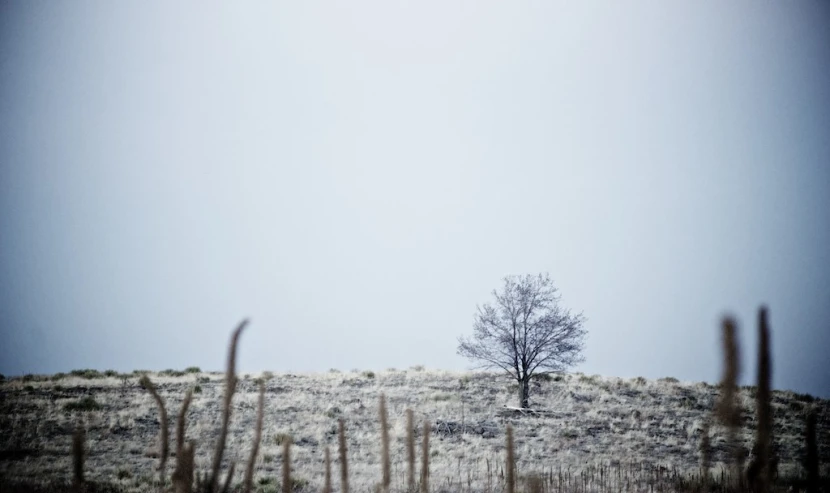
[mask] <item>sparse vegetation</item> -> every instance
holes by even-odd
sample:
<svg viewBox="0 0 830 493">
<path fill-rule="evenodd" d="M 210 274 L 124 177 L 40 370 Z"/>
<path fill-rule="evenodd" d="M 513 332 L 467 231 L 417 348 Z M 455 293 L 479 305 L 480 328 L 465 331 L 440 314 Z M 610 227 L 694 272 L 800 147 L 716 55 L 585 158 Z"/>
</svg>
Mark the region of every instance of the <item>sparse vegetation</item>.
<svg viewBox="0 0 830 493">
<path fill-rule="evenodd" d="M 97 370 L 91 369 L 77 369 L 71 371 L 69 375 L 85 379 L 96 379 L 105 378 L 104 374 Z"/>
<path fill-rule="evenodd" d="M 757 460 L 770 454 L 772 440 L 799 440 L 798 454 L 784 447 L 774 460 L 787 462 L 787 473 L 778 476 L 775 491 L 791 486 L 817 491 L 822 483 L 820 464 L 828 449 L 816 437 L 827 431 L 826 417 L 830 414 L 828 401 L 812 398 L 811 419 L 802 424 L 806 402 L 790 392 L 771 392 L 767 395 L 763 372 L 759 372 L 755 421 L 739 423 L 743 430 L 751 423 L 756 429 L 754 458 L 746 472 L 702 475 L 678 466 L 676 460 L 689 454 L 698 457 L 695 441 L 700 444 L 701 470 L 717 472 L 729 459 L 732 450 L 723 447 L 723 430 L 702 420 L 692 428 L 683 424 L 702 417 L 726 383 L 717 387 L 678 384 L 671 393 L 659 394 L 660 385 L 638 390 L 625 381 L 594 376 L 571 377 L 555 375 L 563 385 L 541 387 L 539 400 L 557 410 L 551 414 L 539 413 L 527 418 L 522 414 L 505 414 L 497 423 L 476 423 L 484 411 L 467 397 L 457 403 L 459 384 L 465 395 L 480 395 L 491 402 L 499 379 L 492 374 L 419 376 L 434 405 L 455 414 L 465 405 L 467 424 L 442 421 L 443 426 L 433 428 L 427 415 L 423 430 L 415 430 L 413 412 L 406 412 L 406 426 L 401 430 L 401 405 L 410 402 L 413 387 L 399 392 L 394 399 L 382 399 L 378 418 L 372 427 L 367 421 L 354 421 L 354 437 L 370 437 L 381 456 L 372 454 L 360 441 L 347 456 L 345 419 L 356 419 L 364 405 L 358 399 L 316 410 L 325 422 L 338 418 L 338 425 L 327 433 L 329 443 L 340 442 L 341 491 L 349 492 L 350 474 L 345 457 L 372 461 L 380 491 L 481 491 L 572 492 L 663 491 L 667 492 L 771 490 L 771 474 L 761 472 L 770 463 Z M 296 443 L 287 432 L 278 432 L 265 441 L 259 475 L 282 458 L 283 480 L 278 483 L 276 471 L 254 479 L 251 475 L 258 451 L 258 437 L 262 426 L 264 386 L 260 385 L 260 401 L 254 442 L 247 464 L 245 486 L 231 482 L 234 464 L 218 467 L 228 435 L 229 409 L 236 382 L 230 359 L 222 422 L 211 471 L 196 475 L 193 442 L 185 442 L 185 420 L 191 395 L 186 396 L 177 420 L 175 466 L 172 476 L 161 467 L 161 478 L 181 492 L 184 485 L 194 485 L 196 493 L 221 490 L 250 491 L 318 491 L 323 479 L 321 460 L 311 462 L 321 470 L 309 469 L 308 456 L 320 457 L 324 450 L 296 420 L 308 413 L 308 407 L 295 407 L 281 398 L 276 406 L 289 416 L 271 415 L 290 430 L 300 430 Z M 52 486 L 49 491 L 66 492 L 83 486 L 88 491 L 105 491 L 83 474 L 85 465 L 84 433 L 76 433 L 73 445 L 75 452 L 74 485 Z M 116 463 L 109 474 L 130 491 L 155 491 L 159 479 Z M 615 457 L 613 450 L 604 451 L 600 441 L 624 433 L 629 447 L 651 455 L 627 458 L 643 462 L 606 462 L 601 457 Z M 773 394 L 777 403 L 776 419 L 789 418 L 765 443 L 763 402 L 771 402 Z M 573 463 L 553 451 L 556 462 L 550 463 L 537 450 L 546 443 L 561 444 L 575 452 Z M 284 394 L 291 385 L 297 390 L 309 387 L 308 377 L 277 377 L 272 387 Z M 90 396 L 63 405 L 66 410 L 98 410 L 103 407 Z M 373 490 L 365 481 L 366 469 L 358 462 L 352 479 L 359 478 L 352 491 Z M 415 432 L 420 432 L 422 459 L 420 475 L 414 474 Z M 401 453 L 402 432 L 405 437 L 406 467 L 395 457 L 395 475 L 391 474 L 392 455 Z M 296 446 L 305 466 L 295 475 L 291 465 Z M 378 395 L 375 384 L 356 387 L 367 399 Z M 464 435 L 479 433 L 483 435 L 473 451 Z M 190 384 L 183 383 L 166 384 L 167 397 Z M 657 453 L 640 441 L 654 434 Z M 98 435 L 93 451 L 114 438 Z M 1 491 L 16 491 L 9 480 L 1 479 Z M 791 467 L 803 458 L 804 470 L 800 477 Z M 634 401 L 628 406 L 618 401 L 615 391 Z M 436 447 L 429 449 L 430 435 L 441 437 Z M 681 435 L 690 444 L 671 449 Z M 547 429 L 559 431 L 545 439 L 539 432 Z M 497 394 L 501 402 L 508 402 L 513 395 Z M 656 407 L 649 399 L 657 399 L 668 408 Z M 674 460 L 674 466 L 662 466 L 660 460 Z M 501 450 L 490 456 L 479 455 L 486 450 Z M 328 379 L 335 389 L 341 380 Z M 162 435 L 162 451 L 169 439 Z M 392 376 L 382 375 L 381 384 Z M 417 400 L 428 402 L 421 393 Z M 395 377 L 414 378 L 412 374 Z"/>
<path fill-rule="evenodd" d="M 277 445 L 282 445 L 285 443 L 292 443 L 294 438 L 288 433 L 280 432 L 273 435 L 273 443 Z"/>
<path fill-rule="evenodd" d="M 367 371 L 362 372 L 362 375 L 366 378 L 370 379 L 374 379 L 376 375 L 374 375 L 376 374 L 372 371 L 367 370 Z"/>
<path fill-rule="evenodd" d="M 100 410 L 104 407 L 99 403 L 91 396 L 87 396 L 76 401 L 67 402 L 64 406 L 65 411 L 81 411 L 83 412 Z"/>
<path fill-rule="evenodd" d="M 163 370 L 158 373 L 160 376 L 179 377 L 185 376 L 187 373 L 184 371 L 177 370 L 171 369 L 167 369 Z"/>
<path fill-rule="evenodd" d="M 185 368 L 184 372 L 187 373 L 201 373 L 201 369 L 197 366 L 191 366 L 186 368 Z"/>
</svg>

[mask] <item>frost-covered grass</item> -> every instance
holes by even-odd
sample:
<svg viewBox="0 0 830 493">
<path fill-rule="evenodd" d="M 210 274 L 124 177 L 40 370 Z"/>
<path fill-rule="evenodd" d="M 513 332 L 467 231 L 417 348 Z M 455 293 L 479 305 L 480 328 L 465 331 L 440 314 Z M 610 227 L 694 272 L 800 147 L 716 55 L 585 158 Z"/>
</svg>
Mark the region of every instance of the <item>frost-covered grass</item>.
<svg viewBox="0 0 830 493">
<path fill-rule="evenodd" d="M 458 373 L 417 368 L 406 370 L 331 372 L 316 374 L 261 374 L 240 376 L 223 467 L 234 461 L 240 483 L 253 438 L 257 401 L 257 377 L 266 380 L 265 419 L 255 475 L 259 491 L 274 491 L 281 474 L 282 441 L 292 439 L 292 465 L 296 482 L 310 490 L 322 489 L 324 447 L 331 447 L 333 458 L 337 458 L 337 419 L 346 421 L 352 491 L 372 491 L 381 476 L 380 431 L 377 408 L 380 393 L 386 394 L 390 426 L 393 487 L 402 491 L 406 483 L 406 409 L 414 410 L 417 444 L 424 419 L 431 424 L 430 451 L 431 486 L 434 491 L 486 491 L 503 483 L 506 424 L 513 424 L 518 475 L 538 473 L 556 477 L 560 472 L 575 481 L 602 474 L 638 471 L 698 472 L 701 434 L 716 399 L 718 388 L 702 383 L 682 383 L 668 378 L 655 381 L 568 374 L 534 382 L 531 392 L 531 407 L 549 411 L 539 416 L 518 415 L 504 409 L 517 403 L 517 387 L 506 377 L 492 372 Z M 71 471 L 71 435 L 80 422 L 87 428 L 87 478 L 120 484 L 127 491 L 149 491 L 157 475 L 159 414 L 151 395 L 138 385 L 139 374 L 90 378 L 68 375 L 62 378 L 12 378 L 0 383 L 0 476 L 25 480 L 68 479 Z M 208 471 L 220 425 L 224 374 L 191 371 L 148 374 L 167 403 L 172 438 L 176 417 L 186 390 L 200 385 L 188 412 L 188 438 L 196 441 L 196 469 Z M 800 475 L 804 440 L 804 411 L 809 405 L 817 409 L 820 463 L 827 467 L 830 445 L 824 439 L 830 431 L 830 402 L 784 391 L 773 392 L 774 440 L 781 474 Z M 740 434 L 744 447 L 751 448 L 754 426 L 754 388 L 741 388 L 744 426 Z M 717 474 L 727 461 L 725 430 L 712 426 L 713 473 Z"/>
</svg>

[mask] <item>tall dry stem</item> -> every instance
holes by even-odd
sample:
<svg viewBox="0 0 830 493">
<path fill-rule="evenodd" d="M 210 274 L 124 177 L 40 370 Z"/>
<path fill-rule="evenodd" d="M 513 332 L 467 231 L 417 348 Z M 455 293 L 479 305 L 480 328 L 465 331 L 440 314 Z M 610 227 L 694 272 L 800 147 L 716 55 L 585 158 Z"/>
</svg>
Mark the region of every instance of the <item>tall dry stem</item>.
<svg viewBox="0 0 830 493">
<path fill-rule="evenodd" d="M 219 473 L 226 443 L 231 413 L 231 409 L 232 398 L 236 388 L 237 380 L 235 372 L 236 351 L 239 338 L 242 331 L 248 323 L 248 319 L 244 319 L 233 332 L 230 343 L 225 381 L 225 391 L 223 407 L 222 422 L 211 469 L 211 474 L 208 484 L 208 493 L 213 493 L 217 491 L 219 482 Z"/>
<path fill-rule="evenodd" d="M 185 445 L 186 415 L 192 400 L 192 388 L 187 392 L 178 416 L 176 431 L 176 466 L 173 473 L 172 480 L 175 493 L 190 493 L 192 489 L 195 450 L 192 444 Z"/>
<path fill-rule="evenodd" d="M 186 415 L 192 400 L 193 389 L 189 389 L 185 396 L 177 420 L 176 437 L 176 454 L 178 458 L 180 456 L 184 445 L 186 425 Z"/>
<path fill-rule="evenodd" d="M 330 449 L 327 445 L 324 452 L 325 464 L 325 481 L 323 493 L 332 493 L 331 474 L 331 466 Z"/>
<path fill-rule="evenodd" d="M 420 488 L 421 493 L 429 493 L 429 443 L 430 427 L 429 423 L 426 419 L 423 424 L 421 465 Z"/>
<path fill-rule="evenodd" d="M 771 360 L 769 352 L 769 329 L 767 319 L 767 307 L 760 307 L 758 321 L 759 337 L 757 378 L 756 409 L 757 425 L 755 443 L 755 458 L 748 474 L 751 484 L 756 492 L 769 492 L 773 477 L 771 468 L 772 460 L 772 431 L 771 392 Z"/>
<path fill-rule="evenodd" d="M 415 452 L 413 422 L 413 412 L 411 409 L 407 409 L 406 413 L 407 419 L 406 421 L 407 425 L 407 461 L 408 465 L 407 484 L 407 489 L 408 493 L 415 493 Z"/>
<path fill-rule="evenodd" d="M 231 461 L 227 475 L 223 486 L 221 490 L 222 493 L 229 493 L 232 480 L 235 469 L 235 462 Z"/>
<path fill-rule="evenodd" d="M 292 493 L 291 467 L 290 448 L 292 440 L 288 439 L 283 441 L 282 473 L 283 471 L 282 488 L 283 493 Z"/>
<path fill-rule="evenodd" d="M 192 443 L 186 443 L 177 454 L 177 464 L 172 477 L 173 484 L 175 493 L 191 493 L 194 479 L 194 466 L 195 450 Z M 197 491 L 200 491 L 201 485 L 197 483 Z"/>
<path fill-rule="evenodd" d="M 252 490 L 254 470 L 261 440 L 261 436 L 264 416 L 264 404 L 265 388 L 264 381 L 260 380 L 259 385 L 259 390 L 258 407 L 255 431 L 250 458 L 246 470 L 243 489 L 244 493 L 248 493 Z"/>
<path fill-rule="evenodd" d="M 388 492 L 390 487 L 391 477 L 390 452 L 388 421 L 385 395 L 381 394 L 380 399 L 379 410 L 381 429 L 382 453 L 382 487 L 384 492 Z"/>
<path fill-rule="evenodd" d="M 85 431 L 83 427 L 79 425 L 74 432 L 72 442 L 73 468 L 73 484 L 75 488 L 79 490 L 83 488 L 84 482 L 84 458 L 85 452 L 84 448 L 85 436 Z"/>
<path fill-rule="evenodd" d="M 740 477 L 740 472 L 743 468 L 743 455 L 738 442 L 738 429 L 740 425 L 740 410 L 737 404 L 737 383 L 740 371 L 739 352 L 736 323 L 731 317 L 725 317 L 722 324 L 723 330 L 722 339 L 724 351 L 724 371 L 720 386 L 721 395 L 716 407 L 716 413 L 721 423 L 727 427 L 727 445 L 732 452 L 734 463 L 737 469 L 736 477 Z"/>
<path fill-rule="evenodd" d="M 139 384 L 149 392 L 155 401 L 159 409 L 160 417 L 160 455 L 159 474 L 160 484 L 163 486 L 165 482 L 166 470 L 166 462 L 169 455 L 169 441 L 168 418 L 164 401 L 158 393 L 154 385 L 146 374 L 141 377 Z"/>
<path fill-rule="evenodd" d="M 341 417 L 338 421 L 339 449 L 339 453 L 341 465 L 341 493 L 349 493 L 349 477 L 348 468 L 347 447 L 345 431 L 345 425 L 344 421 Z"/>
</svg>

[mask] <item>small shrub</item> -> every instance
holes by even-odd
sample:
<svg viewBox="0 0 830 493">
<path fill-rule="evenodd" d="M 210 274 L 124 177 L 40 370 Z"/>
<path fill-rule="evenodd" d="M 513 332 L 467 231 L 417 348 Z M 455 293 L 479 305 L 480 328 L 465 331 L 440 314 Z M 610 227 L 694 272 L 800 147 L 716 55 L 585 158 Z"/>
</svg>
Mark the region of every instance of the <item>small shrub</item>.
<svg viewBox="0 0 830 493">
<path fill-rule="evenodd" d="M 202 393 L 202 389 L 203 390 L 201 386 L 197 384 L 193 389 L 193 392 L 199 394 L 197 393 Z"/>
<path fill-rule="evenodd" d="M 70 372 L 71 376 L 79 377 L 85 379 L 95 379 L 104 378 L 103 374 L 97 370 L 91 369 L 77 369 Z"/>
<path fill-rule="evenodd" d="M 647 380 L 643 377 L 641 376 L 639 376 L 634 379 L 634 383 L 638 385 L 645 385 L 647 384 Z"/>
<path fill-rule="evenodd" d="M 811 403 L 815 401 L 815 397 L 810 394 L 806 393 L 800 394 L 802 393 L 795 393 L 794 398 L 795 396 L 795 399 L 802 402 Z"/>
<path fill-rule="evenodd" d="M 595 377 L 593 376 L 588 376 L 583 374 L 579 376 L 579 382 L 582 383 L 591 384 L 595 384 L 596 382 Z"/>
<path fill-rule="evenodd" d="M 111 369 L 110 370 L 106 370 L 104 373 L 104 376 L 109 377 L 116 377 L 120 374 L 116 371 Z"/>
<path fill-rule="evenodd" d="M 26 374 L 22 376 L 21 379 L 24 382 L 28 382 L 35 381 L 36 379 L 36 375 L 32 374 Z"/>
<path fill-rule="evenodd" d="M 411 370 L 419 372 L 424 371 L 425 369 L 424 365 L 414 365 L 410 367 Z"/>
<path fill-rule="evenodd" d="M 326 411 L 326 415 L 330 418 L 334 418 L 339 416 L 342 414 L 342 410 L 340 408 L 336 406 L 332 406 Z"/>
<path fill-rule="evenodd" d="M 201 373 L 201 369 L 197 366 L 189 366 L 191 367 L 187 367 L 184 371 L 186 373 Z"/>
<path fill-rule="evenodd" d="M 136 376 L 140 376 L 151 373 L 149 370 L 134 370 L 132 373 L 132 375 Z"/>
<path fill-rule="evenodd" d="M 567 429 L 562 431 L 561 436 L 564 438 L 571 439 L 575 439 L 579 437 L 579 433 L 577 430 L 573 429 Z"/>
<path fill-rule="evenodd" d="M 59 392 L 63 391 L 64 389 L 65 388 L 61 385 L 55 385 L 53 388 L 54 391 Z"/>
<path fill-rule="evenodd" d="M 452 395 L 448 393 L 437 393 L 439 394 L 434 394 L 431 398 L 432 401 L 439 402 L 448 401 L 453 399 L 453 395 Z"/>
<path fill-rule="evenodd" d="M 270 463 L 274 462 L 276 458 L 274 454 L 265 453 L 267 454 L 263 454 L 262 459 L 264 463 Z M 265 479 L 267 478 L 263 478 L 261 479 Z"/>
<path fill-rule="evenodd" d="M 201 384 L 210 382 L 210 378 L 206 376 L 202 376 L 204 377 L 199 377 L 197 380 L 197 382 Z"/>
<path fill-rule="evenodd" d="M 103 406 L 97 402 L 92 396 L 87 396 L 77 401 L 69 402 L 63 406 L 66 411 L 83 411 L 81 412 L 100 410 Z"/>
<path fill-rule="evenodd" d="M 370 379 L 374 379 L 375 377 L 375 373 L 372 371 L 367 370 L 367 371 L 362 372 L 362 375 L 366 378 Z"/>
<path fill-rule="evenodd" d="M 274 376 L 273 372 L 269 371 L 264 371 L 262 374 L 261 378 L 266 382 L 274 378 Z"/>
<path fill-rule="evenodd" d="M 679 383 L 679 381 L 677 378 L 673 377 L 662 377 L 664 378 L 660 378 L 659 381 L 667 383 Z"/>
<path fill-rule="evenodd" d="M 540 373 L 535 375 L 534 374 L 533 379 L 540 382 L 550 382 L 554 379 L 552 375 L 548 373 Z"/>
<path fill-rule="evenodd" d="M 166 369 L 158 373 L 160 375 L 175 377 L 180 377 L 185 375 L 185 372 L 172 369 Z"/>
<path fill-rule="evenodd" d="M 309 483 L 308 479 L 292 476 L 291 479 L 291 484 L 290 491 L 303 491 L 308 487 Z"/>
<path fill-rule="evenodd" d="M 291 435 L 287 433 L 279 432 L 281 433 L 276 433 L 274 436 L 274 441 L 276 445 L 282 445 L 287 442 L 289 443 L 293 443 L 293 439 Z"/>
<path fill-rule="evenodd" d="M 57 373 L 56 373 L 50 377 L 50 380 L 54 381 L 58 381 L 66 377 L 67 376 L 65 373 L 61 372 Z"/>
<path fill-rule="evenodd" d="M 123 468 L 119 468 L 116 475 L 119 480 L 130 479 L 132 478 L 132 473 L 127 469 Z"/>
<path fill-rule="evenodd" d="M 27 385 L 25 386 L 24 386 L 23 390 L 27 392 L 32 392 L 36 389 L 31 385 Z"/>
</svg>

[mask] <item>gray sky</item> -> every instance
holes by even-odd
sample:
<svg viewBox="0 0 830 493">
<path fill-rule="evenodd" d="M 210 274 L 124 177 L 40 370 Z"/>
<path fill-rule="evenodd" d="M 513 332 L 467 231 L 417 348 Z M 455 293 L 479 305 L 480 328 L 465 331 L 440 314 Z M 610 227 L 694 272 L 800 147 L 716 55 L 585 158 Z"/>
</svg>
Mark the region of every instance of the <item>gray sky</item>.
<svg viewBox="0 0 830 493">
<path fill-rule="evenodd" d="M 0 8 L 0 373 L 61 372 L 86 367 L 116 370 L 182 368 L 222 369 L 230 330 L 245 316 L 253 321 L 241 344 L 241 370 L 316 371 L 397 367 L 468 368 L 469 363 L 455 354 L 457 335 L 471 333 L 473 314 L 507 274 L 550 272 L 568 306 L 588 317 L 586 362 L 575 369 L 590 374 L 715 381 L 721 374 L 718 319 L 730 312 L 741 322 L 745 380 L 754 379 L 755 313 L 761 302 L 770 305 L 775 385 L 830 397 L 830 4 L 826 2 L 487 2 L 483 1 L 383 2 L 240 2 L 211 5 L 181 2 L 17 2 Z"/>
</svg>

